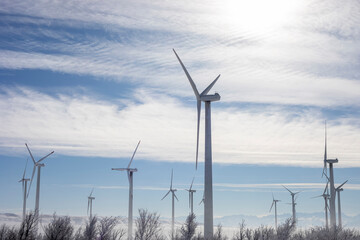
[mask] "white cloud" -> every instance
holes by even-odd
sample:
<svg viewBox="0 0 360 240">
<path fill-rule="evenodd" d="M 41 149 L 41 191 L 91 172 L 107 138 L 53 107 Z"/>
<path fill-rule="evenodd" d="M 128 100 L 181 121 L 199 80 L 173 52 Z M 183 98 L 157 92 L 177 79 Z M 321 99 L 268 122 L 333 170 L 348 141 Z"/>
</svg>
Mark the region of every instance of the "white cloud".
<svg viewBox="0 0 360 240">
<path fill-rule="evenodd" d="M 37 1 L 30 3 L 23 1 L 4 1 L 1 8 L 3 13 L 9 13 L 5 20 L 18 23 L 10 28 L 3 27 L 2 32 L 6 35 L 27 41 L 5 41 L 9 49 L 0 51 L 0 67 L 11 69 L 42 69 L 77 74 L 98 76 L 112 79 L 119 82 L 132 81 L 144 88 L 152 87 L 168 93 L 189 97 L 192 93 L 171 49 L 176 48 L 200 88 L 205 87 L 219 72 L 223 75 L 214 89 L 220 91 L 225 102 L 250 102 L 330 107 L 339 106 L 358 106 L 360 84 L 358 80 L 360 63 L 357 56 L 360 50 L 359 37 L 359 5 L 357 1 L 349 1 L 345 4 L 340 4 L 335 1 L 296 1 L 289 4 L 288 1 L 278 0 L 271 3 L 259 1 L 242 1 L 210 2 L 205 5 L 200 2 L 177 3 L 170 1 L 130 1 L 96 1 L 90 2 L 78 0 L 65 3 L 61 1 Z M 282 20 L 271 26 L 265 25 L 273 20 L 267 14 Z M 264 10 L 260 6 L 269 9 L 263 18 Z M 235 11 L 235 15 L 229 15 L 229 11 Z M 237 15 L 246 19 L 236 19 Z M 21 17 L 11 15 L 20 13 Z M 268 28 L 258 28 L 264 25 Z"/>
<path fill-rule="evenodd" d="M 12 155 L 27 154 L 23 143 L 27 142 L 36 154 L 44 154 L 53 149 L 56 154 L 65 155 L 113 157 L 130 157 L 138 139 L 143 141 L 137 154 L 140 158 L 159 161 L 178 161 L 193 162 L 195 155 L 196 127 L 196 107 L 185 107 L 179 100 L 147 90 L 138 90 L 134 95 L 135 100 L 119 99 L 112 102 L 102 101 L 95 98 L 78 95 L 65 95 L 51 96 L 26 88 L 4 88 L 4 92 L 0 94 L 0 119 L 3 126 L 0 130 L 0 146 L 2 153 Z M 237 108 L 218 108 L 214 102 L 212 111 L 213 145 L 213 161 L 218 163 L 245 164 L 272 164 L 315 167 L 321 167 L 324 147 L 324 130 L 322 114 L 316 110 L 293 110 L 269 107 L 254 111 Z M 328 157 L 339 157 L 338 167 L 360 167 L 358 146 L 360 142 L 360 130 L 356 118 L 344 118 L 328 124 Z M 200 161 L 203 156 L 203 137 L 200 137 Z M 201 136 L 203 136 L 204 123 L 201 121 Z"/>
</svg>

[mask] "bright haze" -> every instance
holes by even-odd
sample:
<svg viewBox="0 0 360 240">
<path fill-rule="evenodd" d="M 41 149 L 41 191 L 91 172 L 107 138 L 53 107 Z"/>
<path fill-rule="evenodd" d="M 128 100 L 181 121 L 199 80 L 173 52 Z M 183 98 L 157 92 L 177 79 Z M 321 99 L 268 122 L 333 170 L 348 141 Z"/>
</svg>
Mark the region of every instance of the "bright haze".
<svg viewBox="0 0 360 240">
<path fill-rule="evenodd" d="M 172 49 L 176 50 L 201 92 L 220 73 L 220 78 L 209 93 L 219 92 L 222 101 L 212 103 L 212 134 L 214 201 L 214 216 L 246 215 L 257 216 L 269 215 L 273 192 L 276 199 L 281 199 L 278 205 L 278 214 L 291 214 L 291 197 L 283 185 L 294 191 L 301 191 L 296 206 L 297 213 L 323 213 L 323 200 L 310 198 L 323 193 L 326 178 L 321 178 L 324 152 L 324 122 L 327 121 L 328 158 L 339 158 L 339 163 L 335 164 L 335 187 L 348 179 L 341 196 L 342 213 L 351 217 L 360 213 L 360 107 L 360 2 L 355 0 L 343 1 L 298 0 L 194 1 L 80 1 L 41 1 L 3 0 L 0 6 L 0 162 L 1 213 L 22 213 L 21 178 L 28 156 L 26 142 L 37 160 L 52 151 L 56 152 L 47 158 L 41 173 L 40 213 L 48 214 L 55 213 L 74 216 L 86 216 L 87 197 L 94 187 L 93 214 L 104 216 L 127 216 L 128 196 L 128 182 L 126 174 L 119 174 L 110 169 L 126 167 L 138 142 L 142 140 L 132 164 L 137 170 L 134 179 L 134 217 L 138 208 L 146 208 L 165 217 L 171 217 L 170 199 L 159 200 L 168 188 L 172 169 L 174 169 L 173 185 L 177 190 L 176 216 L 186 216 L 189 212 L 187 190 L 194 176 L 194 213 L 203 216 L 203 205 L 198 205 L 203 196 L 204 164 L 204 109 L 201 116 L 198 171 L 195 171 L 196 137 L 196 100 L 190 85 Z M 28 209 L 34 209 L 35 189 L 33 184 L 28 199 Z M 26 175 L 30 179 L 33 166 L 30 158 Z"/>
</svg>

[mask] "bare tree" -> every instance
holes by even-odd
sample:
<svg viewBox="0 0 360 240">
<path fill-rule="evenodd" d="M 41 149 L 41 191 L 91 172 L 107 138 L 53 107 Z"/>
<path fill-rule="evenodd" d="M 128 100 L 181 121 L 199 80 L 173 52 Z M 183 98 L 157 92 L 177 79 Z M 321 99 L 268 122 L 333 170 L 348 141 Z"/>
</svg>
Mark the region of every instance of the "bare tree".
<svg viewBox="0 0 360 240">
<path fill-rule="evenodd" d="M 276 232 L 277 238 L 279 240 L 286 240 L 290 239 L 292 233 L 295 229 L 295 222 L 290 218 L 289 218 L 285 220 L 285 223 L 281 224 L 278 228 Z"/>
<path fill-rule="evenodd" d="M 100 220 L 100 223 L 98 227 L 99 239 L 102 240 L 118 240 L 123 238 L 125 234 L 125 230 L 123 229 L 119 230 L 115 230 L 116 224 L 118 223 L 118 219 L 114 217 L 105 217 Z"/>
<path fill-rule="evenodd" d="M 227 240 L 227 238 L 228 237 L 224 236 L 221 224 L 219 224 L 216 229 L 216 232 L 214 233 L 213 240 Z"/>
<path fill-rule="evenodd" d="M 83 236 L 84 240 L 96 240 L 97 234 L 97 229 L 96 227 L 98 220 L 96 216 L 90 217 L 85 227 L 85 229 L 83 233 Z"/>
<path fill-rule="evenodd" d="M 71 223 L 70 217 L 67 216 L 63 217 L 57 217 L 55 213 L 54 212 L 53 218 L 49 224 L 44 228 L 44 240 L 71 240 L 73 239 L 73 235 L 74 229 Z"/>
<path fill-rule="evenodd" d="M 245 225 L 245 220 L 243 219 L 241 224 L 239 224 L 239 229 L 235 234 L 233 238 L 233 240 L 245 240 L 246 236 Z"/>
<path fill-rule="evenodd" d="M 195 214 L 191 213 L 187 218 L 185 224 L 181 227 L 180 232 L 180 238 L 183 240 L 190 240 L 194 238 L 195 232 L 198 225 L 195 220 L 196 218 Z"/>
<path fill-rule="evenodd" d="M 35 212 L 29 212 L 25 217 L 25 218 L 22 222 L 20 227 L 18 231 L 18 239 L 21 240 L 33 240 L 37 239 L 36 226 L 37 221 L 38 219 L 36 214 L 33 213 Z"/>
<path fill-rule="evenodd" d="M 163 238 L 160 232 L 160 222 L 159 220 L 160 216 L 156 213 L 149 213 L 148 210 L 143 209 L 139 209 L 139 217 L 137 218 L 135 223 L 136 225 L 135 240 L 157 240 Z"/>
</svg>

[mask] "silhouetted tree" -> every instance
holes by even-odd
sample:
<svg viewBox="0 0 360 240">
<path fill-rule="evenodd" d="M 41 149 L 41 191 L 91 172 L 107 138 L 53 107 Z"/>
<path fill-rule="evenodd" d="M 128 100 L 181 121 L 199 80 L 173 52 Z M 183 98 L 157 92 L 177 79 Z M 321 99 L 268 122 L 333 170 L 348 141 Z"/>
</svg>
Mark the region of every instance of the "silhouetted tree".
<svg viewBox="0 0 360 240">
<path fill-rule="evenodd" d="M 219 224 L 216 229 L 216 232 L 214 233 L 213 240 L 226 240 L 227 238 L 228 237 L 224 236 L 221 224 Z"/>
<path fill-rule="evenodd" d="M 235 234 L 233 238 L 233 240 L 245 240 L 246 238 L 245 224 L 245 220 L 243 219 L 241 224 L 239 224 L 239 229 Z"/>
<path fill-rule="evenodd" d="M 96 216 L 90 217 L 85 227 L 85 229 L 83 233 L 83 236 L 84 240 L 96 240 L 97 238 L 97 229 L 96 227 L 98 220 Z"/>
<path fill-rule="evenodd" d="M 125 230 L 123 229 L 119 230 L 115 230 L 115 227 L 118 222 L 118 219 L 114 217 L 104 217 L 106 218 L 102 218 L 99 222 L 98 230 L 99 236 L 99 240 L 119 240 L 123 238 L 125 234 Z"/>
<path fill-rule="evenodd" d="M 70 217 L 67 216 L 63 217 L 57 217 L 54 213 L 53 218 L 49 224 L 44 228 L 44 240 L 71 240 L 73 239 L 73 235 L 74 229 L 71 223 Z"/>
<path fill-rule="evenodd" d="M 189 240 L 193 239 L 193 238 L 195 234 L 196 229 L 198 225 L 195 220 L 196 218 L 195 214 L 190 214 L 187 218 L 184 225 L 181 227 L 180 232 L 180 239 L 185 240 Z"/>
<path fill-rule="evenodd" d="M 136 225 L 135 240 L 156 240 L 165 238 L 161 235 L 160 229 L 160 222 L 159 220 L 160 216 L 156 213 L 149 213 L 148 210 L 143 209 L 139 209 L 139 217 L 137 218 L 135 223 Z"/>
<path fill-rule="evenodd" d="M 18 239 L 21 240 L 33 240 L 38 239 L 36 225 L 36 223 L 38 219 L 37 215 L 32 212 L 28 212 L 30 213 L 26 214 L 25 218 L 22 222 L 20 227 L 18 231 Z"/>
</svg>

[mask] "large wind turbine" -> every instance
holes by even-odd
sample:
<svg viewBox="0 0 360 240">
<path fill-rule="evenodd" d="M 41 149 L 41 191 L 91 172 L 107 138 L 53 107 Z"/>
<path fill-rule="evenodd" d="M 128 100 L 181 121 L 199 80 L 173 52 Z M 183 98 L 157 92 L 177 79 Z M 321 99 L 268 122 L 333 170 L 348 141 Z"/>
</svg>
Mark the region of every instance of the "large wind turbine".
<svg viewBox="0 0 360 240">
<path fill-rule="evenodd" d="M 161 200 L 163 200 L 171 191 L 172 195 L 172 217 L 171 234 L 173 240 L 174 238 L 174 226 L 175 210 L 175 203 L 174 199 L 176 198 L 178 202 L 178 199 L 176 195 L 175 196 L 175 191 L 176 193 L 177 189 L 173 189 L 172 187 L 173 177 L 173 171 L 172 169 L 171 180 L 170 188 L 169 190 L 164 196 Z"/>
<path fill-rule="evenodd" d="M 337 192 L 338 198 L 338 223 L 339 221 L 338 225 L 341 229 L 342 225 L 341 209 L 340 195 L 340 192 L 344 190 L 343 189 L 342 186 L 346 183 L 347 183 L 348 180 L 346 180 L 346 181 L 336 188 L 335 191 Z"/>
<path fill-rule="evenodd" d="M 27 159 L 24 171 L 22 178 L 22 179 L 19 180 L 19 182 L 22 182 L 23 199 L 23 221 L 25 220 L 26 214 L 26 208 L 27 192 L 27 182 L 31 180 L 29 178 L 25 178 L 26 169 L 27 167 L 28 159 Z"/>
<path fill-rule="evenodd" d="M 87 212 L 89 215 L 89 209 L 90 211 L 90 219 L 92 219 L 92 201 L 96 198 L 92 196 L 93 190 L 94 190 L 93 188 L 89 196 L 88 197 L 88 205 Z"/>
<path fill-rule="evenodd" d="M 204 173 L 205 179 L 204 181 L 205 185 L 205 197 L 206 201 L 204 203 L 204 235 L 205 239 L 211 239 L 213 236 L 213 205 L 212 182 L 212 158 L 211 135 L 211 102 L 220 100 L 220 95 L 216 93 L 212 95 L 207 94 L 214 85 L 220 76 L 219 74 L 214 81 L 201 93 L 199 94 L 195 84 L 187 70 L 179 57 L 174 49 L 173 50 L 185 73 L 188 79 L 196 97 L 197 101 L 197 135 L 196 158 L 196 169 L 197 167 L 198 156 L 199 136 L 200 117 L 201 107 L 201 101 L 205 102 L 205 175 Z"/>
<path fill-rule="evenodd" d="M 295 196 L 297 194 L 301 192 L 293 192 L 289 190 L 289 189 L 284 186 L 283 186 L 286 190 L 290 192 L 292 200 L 292 220 L 295 224 L 296 222 L 296 213 L 295 204 L 296 206 L 295 199 L 296 201 Z"/>
<path fill-rule="evenodd" d="M 316 196 L 312 198 L 314 198 L 323 197 L 325 205 L 324 209 L 325 211 L 325 224 L 327 230 L 328 228 L 328 208 L 329 210 L 328 204 L 328 200 L 330 196 L 327 192 L 328 187 L 328 183 L 330 182 L 327 182 L 326 186 L 322 195 Z"/>
<path fill-rule="evenodd" d="M 326 164 L 329 164 L 330 178 L 329 177 L 330 187 L 330 226 L 332 227 L 336 227 L 336 221 L 335 198 L 336 193 L 334 183 L 334 174 L 333 165 L 334 163 L 338 163 L 338 159 L 327 159 L 327 140 L 326 121 L 325 124 L 325 147 L 324 162 L 324 166 L 326 169 Z M 327 174 L 326 173 L 325 174 L 323 169 L 323 175 Z"/>
<path fill-rule="evenodd" d="M 195 190 L 193 190 L 192 187 L 194 181 L 194 177 L 193 179 L 189 189 L 184 189 L 189 192 L 189 206 L 191 210 L 191 214 L 193 214 L 193 193 L 197 191 Z"/>
<path fill-rule="evenodd" d="M 132 156 L 128 165 L 127 168 L 112 168 L 112 170 L 124 171 L 128 171 L 127 172 L 129 183 L 129 199 L 128 218 L 128 239 L 130 240 L 132 239 L 133 225 L 133 173 L 138 171 L 137 170 L 136 168 L 130 168 L 130 166 L 132 162 L 139 145 L 141 141 L 139 141 Z"/>
<path fill-rule="evenodd" d="M 271 207 L 269 211 L 270 213 L 272 208 L 274 205 L 275 211 L 275 229 L 277 232 L 277 202 L 282 201 L 280 200 L 276 200 L 272 194 L 273 199 Z"/>
<path fill-rule="evenodd" d="M 30 183 L 29 190 L 28 194 L 29 194 L 32 183 L 34 176 L 36 168 L 37 166 L 37 180 L 36 193 L 35 212 L 36 221 L 38 222 L 39 212 L 39 207 L 40 189 L 40 173 L 41 167 L 43 167 L 46 165 L 40 162 L 42 161 L 49 156 L 54 153 L 54 151 L 43 157 L 37 161 L 36 162 L 27 144 L 25 142 L 25 144 L 30 155 L 32 160 L 33 160 L 34 166 L 32 175 Z M 37 226 L 37 222 L 36 225 Z M 35 228 L 37 229 L 37 227 Z"/>
</svg>

